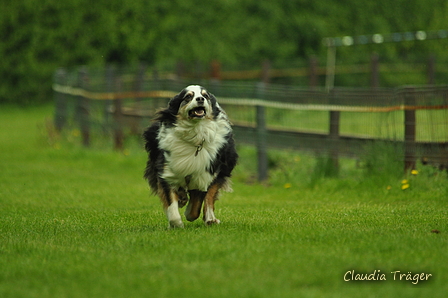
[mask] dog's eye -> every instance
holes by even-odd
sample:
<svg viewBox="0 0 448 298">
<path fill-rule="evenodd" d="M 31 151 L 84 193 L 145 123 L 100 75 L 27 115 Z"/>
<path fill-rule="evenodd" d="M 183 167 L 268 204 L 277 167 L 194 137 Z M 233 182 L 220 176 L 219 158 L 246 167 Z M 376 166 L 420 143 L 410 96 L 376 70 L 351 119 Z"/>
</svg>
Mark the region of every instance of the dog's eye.
<svg viewBox="0 0 448 298">
<path fill-rule="evenodd" d="M 184 96 L 184 100 L 190 101 L 192 99 L 193 95 L 191 94 L 187 94 Z"/>
</svg>

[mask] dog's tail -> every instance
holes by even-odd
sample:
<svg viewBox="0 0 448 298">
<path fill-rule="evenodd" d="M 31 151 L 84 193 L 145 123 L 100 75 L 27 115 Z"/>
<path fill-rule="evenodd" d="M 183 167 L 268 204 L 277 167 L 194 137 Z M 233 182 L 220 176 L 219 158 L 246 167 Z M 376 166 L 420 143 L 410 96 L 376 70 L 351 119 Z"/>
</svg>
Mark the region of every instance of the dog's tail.
<svg viewBox="0 0 448 298">
<path fill-rule="evenodd" d="M 157 192 L 158 186 L 158 165 L 157 163 L 161 154 L 163 154 L 159 148 L 157 136 L 160 124 L 156 122 L 145 130 L 143 134 L 143 138 L 145 142 L 145 148 L 148 153 L 148 159 L 144 173 L 144 178 L 148 181 L 151 188 L 153 192 Z"/>
</svg>

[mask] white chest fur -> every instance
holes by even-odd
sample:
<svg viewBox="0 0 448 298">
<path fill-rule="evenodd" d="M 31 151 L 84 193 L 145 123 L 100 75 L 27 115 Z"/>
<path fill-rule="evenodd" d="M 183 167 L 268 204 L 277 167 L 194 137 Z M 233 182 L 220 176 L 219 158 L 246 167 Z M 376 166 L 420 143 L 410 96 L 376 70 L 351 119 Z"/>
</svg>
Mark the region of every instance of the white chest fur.
<svg viewBox="0 0 448 298">
<path fill-rule="evenodd" d="M 224 119 L 213 120 L 207 119 L 203 119 L 198 121 L 179 120 L 175 126 L 167 128 L 163 124 L 158 135 L 160 149 L 165 150 L 165 158 L 166 162 L 162 176 L 173 188 L 182 187 L 186 189 L 198 189 L 202 191 L 206 191 L 216 175 L 212 175 L 207 170 L 212 162 L 216 157 L 219 150 L 225 143 L 225 137 L 228 133 L 230 129 L 229 123 Z"/>
</svg>

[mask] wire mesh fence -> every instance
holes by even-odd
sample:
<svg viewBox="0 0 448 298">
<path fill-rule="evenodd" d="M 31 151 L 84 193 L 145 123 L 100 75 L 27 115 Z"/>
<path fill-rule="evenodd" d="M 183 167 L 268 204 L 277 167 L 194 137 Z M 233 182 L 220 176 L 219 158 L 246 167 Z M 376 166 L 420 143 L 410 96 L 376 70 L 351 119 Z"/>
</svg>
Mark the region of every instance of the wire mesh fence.
<svg viewBox="0 0 448 298">
<path fill-rule="evenodd" d="M 291 148 L 329 154 L 336 159 L 340 155 L 357 156 L 366 142 L 378 141 L 399 144 L 403 149 L 403 159 L 406 169 L 414 168 L 417 157 L 425 158 L 429 162 L 439 165 L 448 165 L 448 86 L 431 86 L 388 88 L 334 88 L 329 91 L 315 87 L 303 88 L 290 85 L 269 84 L 265 82 L 231 81 L 222 81 L 215 79 L 182 79 L 177 76 L 148 71 L 141 67 L 118 70 L 112 67 L 89 69 L 83 67 L 71 72 L 61 68 L 56 72 L 54 81 L 55 101 L 55 128 L 60 131 L 68 127 L 78 127 L 84 145 L 89 146 L 93 136 L 110 136 L 115 149 L 123 150 L 125 136 L 139 134 L 148 125 L 157 110 L 166 106 L 170 98 L 189 84 L 201 84 L 216 96 L 233 123 L 237 142 L 255 144 L 260 152 L 259 164 L 263 165 L 268 147 Z"/>
</svg>

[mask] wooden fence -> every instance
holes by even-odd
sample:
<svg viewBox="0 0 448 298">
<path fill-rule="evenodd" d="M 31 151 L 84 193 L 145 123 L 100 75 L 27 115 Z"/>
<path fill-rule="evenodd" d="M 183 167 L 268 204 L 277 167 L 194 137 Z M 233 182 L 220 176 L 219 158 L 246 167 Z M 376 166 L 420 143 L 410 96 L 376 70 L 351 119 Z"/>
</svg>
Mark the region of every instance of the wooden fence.
<svg viewBox="0 0 448 298">
<path fill-rule="evenodd" d="M 337 166 L 339 156 L 356 156 L 360 154 L 364 144 L 377 141 L 390 142 L 402 147 L 404 154 L 402 158 L 405 170 L 414 169 L 418 156 L 428 158 L 432 163 L 443 166 L 448 164 L 448 86 L 405 87 L 392 89 L 380 88 L 356 89 L 334 88 L 329 92 L 315 88 L 308 89 L 269 84 L 267 79 L 256 83 L 228 83 L 216 80 L 200 82 L 216 95 L 220 104 L 224 106 L 233 122 L 237 142 L 252 144 L 256 146 L 259 169 L 259 180 L 265 180 L 268 174 L 267 149 L 273 147 L 306 150 L 329 155 Z M 140 133 L 148 124 L 156 109 L 166 106 L 168 100 L 191 82 L 178 79 L 160 79 L 155 76 L 149 77 L 140 69 L 126 85 L 124 75 L 119 75 L 111 68 L 106 69 L 99 75 L 94 76 L 85 68 L 81 68 L 75 73 L 69 73 L 61 68 L 56 74 L 53 88 L 55 92 L 55 126 L 60 132 L 70 121 L 69 117 L 76 118 L 71 122 L 79 126 L 84 146 L 90 146 L 92 123 L 101 123 L 102 128 L 112 132 L 115 150 L 123 150 L 124 128 L 129 127 L 131 132 Z M 398 113 L 395 131 L 392 135 L 356 135 L 341 131 L 341 115 L 353 114 L 368 115 L 373 113 Z M 301 128 L 300 118 L 292 120 L 294 124 L 287 126 L 278 125 L 272 117 L 267 117 L 274 109 L 294 117 L 295 113 L 319 112 L 327 115 L 323 121 L 328 126 L 317 132 Z M 418 123 L 419 113 L 424 111 L 427 118 L 423 128 L 437 131 L 437 138 L 421 137 L 417 134 L 425 135 Z M 252 117 L 250 120 L 238 118 L 237 114 L 243 110 Z M 93 112 L 93 106 L 101 108 L 101 113 Z M 74 113 L 69 112 L 70 101 L 74 109 Z M 380 126 L 385 123 L 370 123 Z"/>
</svg>

